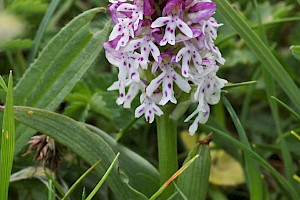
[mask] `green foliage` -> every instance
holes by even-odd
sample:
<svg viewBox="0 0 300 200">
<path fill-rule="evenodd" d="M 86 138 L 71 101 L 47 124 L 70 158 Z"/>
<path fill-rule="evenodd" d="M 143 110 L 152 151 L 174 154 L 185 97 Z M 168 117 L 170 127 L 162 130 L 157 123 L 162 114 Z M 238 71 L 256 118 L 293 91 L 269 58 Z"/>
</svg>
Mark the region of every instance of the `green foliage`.
<svg viewBox="0 0 300 200">
<path fill-rule="evenodd" d="M 209 178 L 211 163 L 210 148 L 208 144 L 199 144 L 189 152 L 189 154 L 186 159 L 184 163 L 186 163 L 196 156 L 197 155 L 199 155 L 199 158 L 178 178 L 178 182 L 177 183 L 178 187 L 185 197 L 190 200 L 205 200 L 208 189 L 209 183 Z M 177 197 L 179 196 L 181 195 L 177 195 Z M 182 198 L 178 198 L 176 199 L 180 199 Z"/>
<path fill-rule="evenodd" d="M 1 179 L 0 186 L 0 199 L 7 199 L 8 197 L 9 181 L 12 169 L 14 153 L 15 139 L 15 125 L 14 120 L 13 97 L 13 89 L 12 72 L 10 72 L 8 84 L 7 89 L 5 108 L 4 107 L 0 108 L 4 110 L 3 122 L 1 132 L 1 137 L 0 144 L 1 142 L 0 151 L 0 181 Z M 6 85 L 4 83 L 4 85 L 2 87 Z"/>
<path fill-rule="evenodd" d="M 5 0 L 0 2 L 0 114 L 0 122 L 4 130 L 1 135 L 0 180 L 0 199 L 31 199 L 35 200 L 62 198 L 71 186 L 71 190 L 64 199 L 87 199 L 90 193 L 96 199 L 110 200 L 159 198 L 164 199 L 258 199 L 299 199 L 299 167 L 300 149 L 298 137 L 300 113 L 299 71 L 300 49 L 299 44 L 300 22 L 299 1 L 282 1 L 276 0 L 248 1 L 216 0 L 217 4 L 216 19 L 224 25 L 218 29 L 218 38 L 216 42 L 226 60 L 225 65 L 220 67 L 219 75 L 230 82 L 222 89 L 227 99 L 211 108 L 211 115 L 207 125 L 200 126 L 198 132 L 187 140 L 178 136 L 187 130 L 188 125 L 182 120 L 196 108 L 188 95 L 181 95 L 180 103 L 167 112 L 171 115 L 159 120 L 158 127 L 161 134 L 157 136 L 155 124 L 149 125 L 142 120 L 134 119 L 134 110 L 140 104 L 137 97 L 129 110 L 116 105 L 117 93 L 106 90 L 116 80 L 117 72 L 106 60 L 102 45 L 107 39 L 111 31 L 112 25 L 109 15 L 102 7 L 107 7 L 109 1 L 88 0 L 84 1 L 64 0 Z M 216 151 L 222 151 L 226 156 L 230 155 L 241 168 L 246 176 L 245 183 L 238 185 L 210 185 L 208 169 L 216 167 L 213 156 Z M 43 167 L 36 167 L 40 161 L 33 161 L 39 154 L 33 155 L 25 152 L 26 143 L 35 133 L 48 135 L 56 141 L 55 148 L 60 149 L 57 155 L 49 157 L 61 164 L 55 169 L 46 161 L 44 174 Z M 200 135 L 214 133 L 210 147 L 198 144 Z M 13 132 L 13 114 L 17 120 L 15 140 L 12 134 L 7 141 L 5 131 Z M 12 77 L 7 75 L 11 69 L 14 73 L 14 110 L 12 99 Z M 40 149 L 51 153 L 51 144 L 47 143 Z M 157 148 L 163 149 L 168 155 L 158 155 Z M 186 169 L 186 163 L 192 159 L 193 163 Z M 221 166 L 225 168 L 228 163 L 222 160 Z M 184 166 L 178 171 L 177 165 Z"/>
<path fill-rule="evenodd" d="M 100 43 L 104 41 L 108 33 L 109 21 L 105 30 L 94 33 L 91 32 L 89 28 L 89 22 L 101 9 L 97 8 L 86 12 L 76 18 L 71 22 L 54 37 L 45 48 L 33 64 L 29 68 L 15 87 L 16 105 L 23 105 L 32 106 L 49 110 L 53 110 L 57 108 L 74 86 L 88 69 L 94 61 L 102 49 Z M 19 126 L 16 135 L 17 141 L 16 141 L 18 149 L 16 149 L 17 152 L 25 145 L 28 140 L 35 132 Z"/>
<path fill-rule="evenodd" d="M 300 60 L 300 46 L 298 45 L 296 46 L 291 46 L 290 48 L 295 58 L 298 58 L 296 59 Z"/>
</svg>

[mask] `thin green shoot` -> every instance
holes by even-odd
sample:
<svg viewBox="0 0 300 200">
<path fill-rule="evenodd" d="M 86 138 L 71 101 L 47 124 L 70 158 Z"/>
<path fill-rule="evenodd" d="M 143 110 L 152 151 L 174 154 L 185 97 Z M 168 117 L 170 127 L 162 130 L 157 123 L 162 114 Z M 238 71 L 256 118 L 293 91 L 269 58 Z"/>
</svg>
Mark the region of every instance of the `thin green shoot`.
<svg viewBox="0 0 300 200">
<path fill-rule="evenodd" d="M 41 23 L 39 27 L 36 35 L 34 41 L 32 49 L 31 49 L 27 63 L 27 66 L 29 66 L 36 56 L 41 41 L 45 31 L 47 27 L 51 17 L 56 9 L 60 1 L 61 0 L 52 0 L 48 7 L 48 9 L 44 17 L 43 18 Z"/>
<path fill-rule="evenodd" d="M 295 110 L 290 107 L 286 104 L 277 98 L 273 96 L 270 97 L 277 102 L 287 110 L 291 112 L 299 121 L 300 119 L 300 115 L 296 112 L 295 111 Z"/>
<path fill-rule="evenodd" d="M 92 166 L 78 179 L 76 181 L 71 187 L 68 191 L 64 196 L 62 199 L 62 200 L 66 200 L 74 190 L 85 177 L 101 162 L 101 160 L 98 161 Z"/>
<path fill-rule="evenodd" d="M 51 178 L 52 182 L 51 182 L 53 185 L 57 190 L 61 196 L 64 196 L 65 194 L 61 187 L 59 185 L 55 180 L 52 175 L 50 175 L 45 169 L 44 172 L 45 175 L 48 179 L 49 181 Z"/>
<path fill-rule="evenodd" d="M 56 197 L 55 191 L 55 187 L 53 181 L 53 179 L 49 179 L 48 184 L 49 184 L 48 187 L 48 200 L 55 200 L 56 199 L 55 195 Z"/>
<path fill-rule="evenodd" d="M 194 157 L 184 165 L 168 179 L 159 189 L 149 200 L 153 200 L 157 199 L 160 195 L 172 182 L 188 168 L 199 156 L 200 155 L 197 155 Z"/>
<path fill-rule="evenodd" d="M 182 198 L 184 200 L 188 200 L 188 199 L 180 189 L 174 181 L 173 183 L 176 189 Z M 175 194 L 176 194 L 176 193 L 175 192 Z"/>
<path fill-rule="evenodd" d="M 93 190 L 86 199 L 87 200 L 91 200 L 100 188 L 109 175 L 113 168 L 117 162 L 118 158 L 120 154 L 121 153 L 118 153 L 110 166 L 102 178 Z"/>
<path fill-rule="evenodd" d="M 0 76 L 0 85 L 7 93 L 8 88 L 7 88 L 6 84 L 1 75 Z"/>
<path fill-rule="evenodd" d="M 300 177 L 296 175 L 293 176 L 294 180 L 295 180 L 300 183 Z"/>
<path fill-rule="evenodd" d="M 291 134 L 294 136 L 300 141 L 300 135 L 295 132 L 296 131 L 291 131 Z"/>
<path fill-rule="evenodd" d="M 239 87 L 244 86 L 252 85 L 257 83 L 259 81 L 246 81 L 248 82 L 234 83 L 230 83 L 226 85 L 225 85 L 223 89 L 227 89 Z"/>
</svg>

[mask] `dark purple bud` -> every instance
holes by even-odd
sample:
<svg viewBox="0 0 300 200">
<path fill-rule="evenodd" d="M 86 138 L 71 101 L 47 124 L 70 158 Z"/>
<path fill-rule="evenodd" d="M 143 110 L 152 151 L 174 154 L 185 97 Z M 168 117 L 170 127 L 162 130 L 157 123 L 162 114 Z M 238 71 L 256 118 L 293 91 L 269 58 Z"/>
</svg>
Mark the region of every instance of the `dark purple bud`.
<svg viewBox="0 0 300 200">
<path fill-rule="evenodd" d="M 147 16 L 152 16 L 154 14 L 155 10 L 155 1 L 153 0 L 143 0 L 144 2 L 143 7 L 144 15 Z"/>
<path fill-rule="evenodd" d="M 172 12 L 172 10 L 176 11 L 177 12 L 179 8 L 182 12 L 181 11 L 182 15 L 185 8 L 184 0 L 168 0 L 165 7 L 164 7 L 162 15 L 163 16 L 167 15 L 168 13 Z"/>
<path fill-rule="evenodd" d="M 114 39 L 110 41 L 109 42 L 110 46 L 115 49 L 116 48 L 119 41 L 122 37 L 122 35 L 117 36 L 115 39 Z"/>
<path fill-rule="evenodd" d="M 153 28 L 152 35 L 154 38 L 157 44 L 158 43 L 159 44 L 161 40 L 162 40 L 164 35 L 163 34 L 160 28 L 155 28 L 154 30 Z"/>
<path fill-rule="evenodd" d="M 191 22 L 192 21 L 194 23 L 198 23 L 202 20 L 207 20 L 215 13 L 216 9 L 216 3 L 212 2 L 199 2 L 197 3 L 191 7 L 190 8 L 188 12 L 188 16 Z"/>
</svg>

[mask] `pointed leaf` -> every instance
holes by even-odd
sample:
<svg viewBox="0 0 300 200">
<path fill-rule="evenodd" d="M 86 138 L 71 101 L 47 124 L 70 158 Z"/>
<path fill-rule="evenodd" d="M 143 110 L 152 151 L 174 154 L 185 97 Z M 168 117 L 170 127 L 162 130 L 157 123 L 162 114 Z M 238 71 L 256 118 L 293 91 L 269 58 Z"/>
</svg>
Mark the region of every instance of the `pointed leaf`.
<svg viewBox="0 0 300 200">
<path fill-rule="evenodd" d="M 61 144 L 67 146 L 71 150 L 82 158 L 91 165 L 92 165 L 100 159 L 103 162 L 95 168 L 102 175 L 106 172 L 115 157 L 114 153 L 108 144 L 100 137 L 96 134 L 90 131 L 83 125 L 68 117 L 48 111 L 29 107 L 19 107 L 15 107 L 15 116 L 17 120 L 31 127 L 32 128 L 49 136 Z M 144 200 L 146 197 L 134 189 L 127 183 L 124 182 L 122 175 L 118 170 L 119 168 L 116 166 L 111 174 L 107 179 L 107 183 L 118 199 L 125 199 Z M 121 166 L 120 170 L 122 170 Z"/>
<path fill-rule="evenodd" d="M 15 128 L 14 121 L 13 98 L 13 89 L 12 72 L 10 72 L 8 84 L 8 88 L 7 93 L 5 106 L 4 111 L 3 121 L 1 133 L 0 162 L 0 199 L 8 199 L 8 191 L 10 179 L 11 171 L 13 163 L 15 140 Z"/>
<path fill-rule="evenodd" d="M 92 33 L 89 29 L 89 23 L 97 12 L 101 10 L 100 8 L 96 8 L 83 13 L 74 19 L 53 38 L 43 50 L 35 61 L 24 74 L 16 86 L 14 91 L 15 93 L 16 105 L 23 105 L 41 108 L 48 110 L 54 110 L 59 105 L 85 73 L 89 69 L 91 65 L 102 50 L 102 44 L 108 36 L 109 28 L 111 22 L 107 22 L 107 24 L 101 32 Z M 16 153 L 18 153 L 28 140 L 34 133 L 33 131 L 27 130 L 24 127 L 18 126 L 16 136 Z"/>
</svg>

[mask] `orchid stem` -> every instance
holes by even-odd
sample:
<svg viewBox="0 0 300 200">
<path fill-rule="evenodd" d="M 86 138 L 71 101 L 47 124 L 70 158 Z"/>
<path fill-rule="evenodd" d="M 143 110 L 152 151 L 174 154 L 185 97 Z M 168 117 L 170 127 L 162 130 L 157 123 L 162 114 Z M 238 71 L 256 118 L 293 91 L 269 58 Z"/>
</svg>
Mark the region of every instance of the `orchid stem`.
<svg viewBox="0 0 300 200">
<path fill-rule="evenodd" d="M 169 106 L 163 109 L 164 114 L 161 116 L 156 118 L 157 124 L 157 131 L 158 147 L 159 161 L 160 181 L 161 186 L 176 172 L 178 168 L 177 155 L 177 125 L 176 121 L 170 118 L 170 115 L 172 110 Z M 162 199 L 166 199 L 171 196 L 174 191 L 174 187 L 171 183 L 162 195 Z"/>
</svg>

